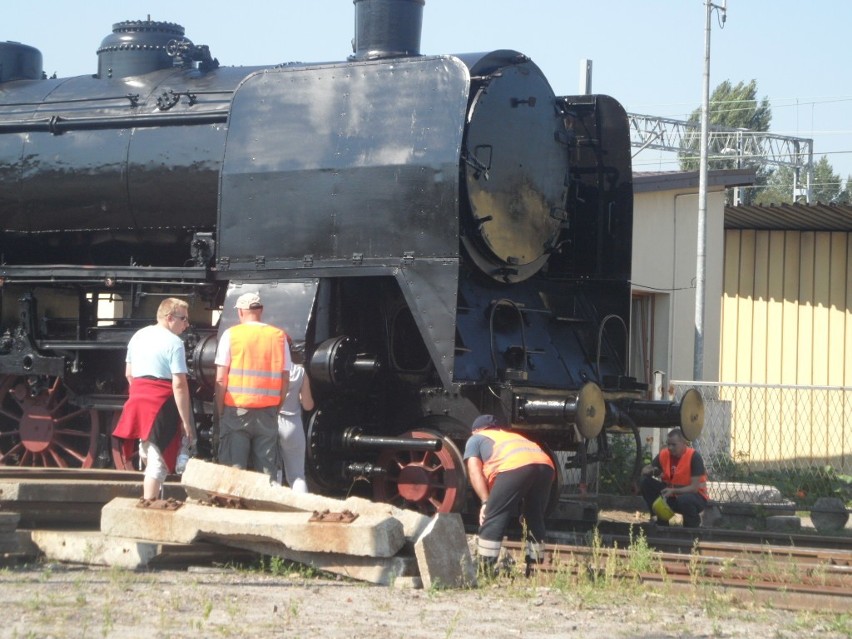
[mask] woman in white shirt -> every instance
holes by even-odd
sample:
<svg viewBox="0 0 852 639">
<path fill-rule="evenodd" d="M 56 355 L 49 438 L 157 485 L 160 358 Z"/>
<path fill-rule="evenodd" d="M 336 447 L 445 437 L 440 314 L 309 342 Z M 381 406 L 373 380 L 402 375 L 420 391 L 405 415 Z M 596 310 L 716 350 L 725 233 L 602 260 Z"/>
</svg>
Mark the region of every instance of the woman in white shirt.
<svg viewBox="0 0 852 639">
<path fill-rule="evenodd" d="M 309 379 L 303 366 L 304 360 L 304 344 L 294 344 L 288 334 L 292 360 L 288 391 L 278 416 L 279 448 L 287 483 L 294 492 L 307 493 L 308 489 L 305 479 L 305 462 L 306 442 L 301 410 L 313 411 L 314 405 Z"/>
</svg>

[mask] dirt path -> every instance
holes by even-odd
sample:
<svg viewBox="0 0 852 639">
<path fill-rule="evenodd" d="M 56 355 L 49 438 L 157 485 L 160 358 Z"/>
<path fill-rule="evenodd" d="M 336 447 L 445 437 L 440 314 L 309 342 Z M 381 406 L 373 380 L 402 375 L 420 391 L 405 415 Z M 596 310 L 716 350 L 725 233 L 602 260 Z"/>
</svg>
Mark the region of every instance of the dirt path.
<svg viewBox="0 0 852 639">
<path fill-rule="evenodd" d="M 578 588 L 543 587 L 523 578 L 506 579 L 478 589 L 462 591 L 428 591 L 380 587 L 296 574 L 278 576 L 229 568 L 137 573 L 112 569 L 70 568 L 56 564 L 0 571 L 0 601 L 5 619 L 0 626 L 0 637 L 30 638 L 101 637 L 105 639 L 229 637 L 249 638 L 294 637 L 340 639 L 437 639 L 474 637 L 484 639 L 574 637 L 610 639 L 634 637 L 830 638 L 852 637 L 852 616 L 789 612 L 745 605 L 705 590 L 696 595 L 669 595 L 636 587 Z"/>
</svg>

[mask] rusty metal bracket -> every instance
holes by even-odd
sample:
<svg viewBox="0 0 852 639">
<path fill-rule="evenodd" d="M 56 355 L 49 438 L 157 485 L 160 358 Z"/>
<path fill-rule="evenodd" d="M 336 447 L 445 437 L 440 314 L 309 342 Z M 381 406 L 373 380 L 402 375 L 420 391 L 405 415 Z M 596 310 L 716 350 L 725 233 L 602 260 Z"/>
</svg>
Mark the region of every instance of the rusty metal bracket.
<svg viewBox="0 0 852 639">
<path fill-rule="evenodd" d="M 231 495 L 208 492 L 207 495 L 207 499 L 200 502 L 204 505 L 208 505 L 216 507 L 235 509 L 248 509 L 242 499 Z"/>
<path fill-rule="evenodd" d="M 320 512 L 315 510 L 309 519 L 309 523 L 350 523 L 357 519 L 359 515 L 348 510 L 345 510 L 341 512 L 331 512 L 327 510 Z"/>
<path fill-rule="evenodd" d="M 181 507 L 184 503 L 171 498 L 164 500 L 159 499 L 151 500 L 142 498 L 137 502 L 136 507 L 157 510 L 175 511 Z"/>
</svg>

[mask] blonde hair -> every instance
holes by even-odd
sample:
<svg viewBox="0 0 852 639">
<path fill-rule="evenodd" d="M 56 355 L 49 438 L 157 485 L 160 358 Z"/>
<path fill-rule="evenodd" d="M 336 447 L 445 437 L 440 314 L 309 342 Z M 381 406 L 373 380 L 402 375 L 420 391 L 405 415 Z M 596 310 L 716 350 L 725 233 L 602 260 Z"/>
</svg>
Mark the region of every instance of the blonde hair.
<svg viewBox="0 0 852 639">
<path fill-rule="evenodd" d="M 158 320 L 163 319 L 172 314 L 183 312 L 180 314 L 188 315 L 188 304 L 187 302 L 177 298 L 165 298 L 160 304 L 158 308 L 157 315 Z"/>
</svg>

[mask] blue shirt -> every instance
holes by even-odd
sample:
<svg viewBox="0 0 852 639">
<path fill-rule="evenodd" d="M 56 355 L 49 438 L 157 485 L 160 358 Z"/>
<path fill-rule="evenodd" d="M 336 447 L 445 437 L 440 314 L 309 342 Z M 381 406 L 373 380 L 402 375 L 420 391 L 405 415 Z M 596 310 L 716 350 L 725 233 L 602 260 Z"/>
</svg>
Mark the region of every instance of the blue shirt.
<svg viewBox="0 0 852 639">
<path fill-rule="evenodd" d="M 149 376 L 161 379 L 172 379 L 173 374 L 187 374 L 187 368 L 184 343 L 179 337 L 166 328 L 159 325 L 151 325 L 137 331 L 132 337 L 128 344 L 126 360 L 131 366 L 131 373 L 133 377 Z"/>
</svg>

